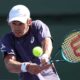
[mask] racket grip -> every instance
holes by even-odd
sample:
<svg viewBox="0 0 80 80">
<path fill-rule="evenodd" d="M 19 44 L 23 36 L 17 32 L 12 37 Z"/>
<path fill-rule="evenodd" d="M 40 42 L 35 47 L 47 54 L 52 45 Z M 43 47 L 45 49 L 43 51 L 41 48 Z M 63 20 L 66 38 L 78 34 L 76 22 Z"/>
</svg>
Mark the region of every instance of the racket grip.
<svg viewBox="0 0 80 80">
<path fill-rule="evenodd" d="M 43 76 L 39 73 L 37 75 L 40 80 L 45 80 Z"/>
</svg>

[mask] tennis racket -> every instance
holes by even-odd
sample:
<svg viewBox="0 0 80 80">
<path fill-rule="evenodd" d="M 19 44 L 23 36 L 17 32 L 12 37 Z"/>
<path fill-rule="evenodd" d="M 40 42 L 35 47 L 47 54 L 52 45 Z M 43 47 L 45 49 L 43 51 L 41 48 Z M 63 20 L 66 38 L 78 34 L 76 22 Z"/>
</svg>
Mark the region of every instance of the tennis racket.
<svg viewBox="0 0 80 80">
<path fill-rule="evenodd" d="M 55 60 L 57 62 L 62 61 L 66 61 L 72 63 L 76 63 L 80 62 L 80 31 L 73 31 L 73 32 L 66 36 L 66 37 L 61 45 L 60 53 L 61 53 L 63 60 Z M 54 60 L 50 60 L 52 61 L 50 62 L 54 62 Z M 58 54 L 59 54 L 59 53 L 58 52 Z"/>
<path fill-rule="evenodd" d="M 61 45 L 61 49 L 60 49 L 60 52 L 63 59 L 62 60 L 55 60 L 55 59 L 52 60 L 52 58 L 50 62 L 53 63 L 54 61 L 59 62 L 59 61 L 66 61 L 66 62 L 70 62 L 70 63 L 77 63 L 80 62 L 80 31 L 75 31 L 66 36 L 66 37 Z M 39 74 L 37 75 L 39 78 L 41 80 L 42 79 L 42 80 L 44 80 L 44 79 L 42 79 L 42 76 Z M 59 54 L 58 52 L 57 54 Z M 56 56 L 55 57 L 56 57 Z M 40 78 L 41 78 L 41 79 Z"/>
</svg>

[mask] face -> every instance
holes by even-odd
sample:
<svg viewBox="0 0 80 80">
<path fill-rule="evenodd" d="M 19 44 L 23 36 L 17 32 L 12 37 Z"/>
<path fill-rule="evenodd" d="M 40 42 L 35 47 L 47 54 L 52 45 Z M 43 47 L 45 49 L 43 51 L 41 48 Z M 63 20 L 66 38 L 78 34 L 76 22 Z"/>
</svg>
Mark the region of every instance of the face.
<svg viewBox="0 0 80 80">
<path fill-rule="evenodd" d="M 29 27 L 31 24 L 28 20 L 25 24 L 18 21 L 11 21 L 13 22 L 9 23 L 10 26 L 12 31 L 16 37 L 21 37 L 27 33 L 29 29 Z"/>
</svg>

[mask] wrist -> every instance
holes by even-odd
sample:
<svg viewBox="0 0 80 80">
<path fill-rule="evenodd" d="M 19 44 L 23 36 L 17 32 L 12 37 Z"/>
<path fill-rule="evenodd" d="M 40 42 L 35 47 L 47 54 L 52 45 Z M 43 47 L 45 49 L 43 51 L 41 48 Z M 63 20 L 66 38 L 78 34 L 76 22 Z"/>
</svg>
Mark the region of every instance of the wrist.
<svg viewBox="0 0 80 80">
<path fill-rule="evenodd" d="M 40 59 L 45 59 L 47 63 L 49 60 L 49 58 L 47 54 L 45 53 L 38 59 L 42 60 Z"/>
<path fill-rule="evenodd" d="M 42 56 L 43 58 L 47 58 L 48 60 L 48 57 L 49 59 L 48 54 L 44 53 Z"/>
<path fill-rule="evenodd" d="M 21 65 L 21 72 L 27 72 L 28 67 L 29 63 L 25 62 L 24 61 Z"/>
</svg>

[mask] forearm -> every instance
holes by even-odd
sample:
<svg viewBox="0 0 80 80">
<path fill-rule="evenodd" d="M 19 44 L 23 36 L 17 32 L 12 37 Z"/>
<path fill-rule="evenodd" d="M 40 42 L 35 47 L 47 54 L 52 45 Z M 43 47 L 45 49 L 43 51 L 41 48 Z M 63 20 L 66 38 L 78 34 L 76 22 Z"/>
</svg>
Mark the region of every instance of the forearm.
<svg viewBox="0 0 80 80">
<path fill-rule="evenodd" d="M 50 38 L 46 38 L 42 43 L 42 45 L 44 53 L 48 55 L 48 59 L 49 58 L 52 52 L 53 46 L 52 47 L 52 42 Z"/>
<path fill-rule="evenodd" d="M 25 65 L 26 72 L 28 72 L 32 74 L 37 74 L 41 72 L 41 71 L 50 67 L 52 65 L 47 65 L 47 64 L 44 66 L 37 65 L 36 63 L 26 62 L 21 63 L 17 61 L 15 61 L 11 59 L 11 60 L 8 61 L 6 65 L 7 69 L 12 73 L 17 73 L 24 72 L 21 70 L 22 64 L 26 64 L 27 63 L 26 67 Z"/>
<path fill-rule="evenodd" d="M 28 72 L 32 74 L 37 74 L 41 72 L 43 70 L 48 68 L 49 67 L 51 66 L 49 65 L 42 66 L 35 64 L 37 63 L 25 62 L 21 62 L 17 61 L 15 56 L 13 55 L 7 55 L 4 59 L 5 65 L 9 72 L 14 73 Z"/>
<path fill-rule="evenodd" d="M 14 73 L 20 73 L 21 71 L 21 65 L 22 63 L 14 60 L 12 59 L 8 59 L 10 60 L 5 59 L 5 63 L 6 67 L 7 68 L 9 72 Z"/>
</svg>

